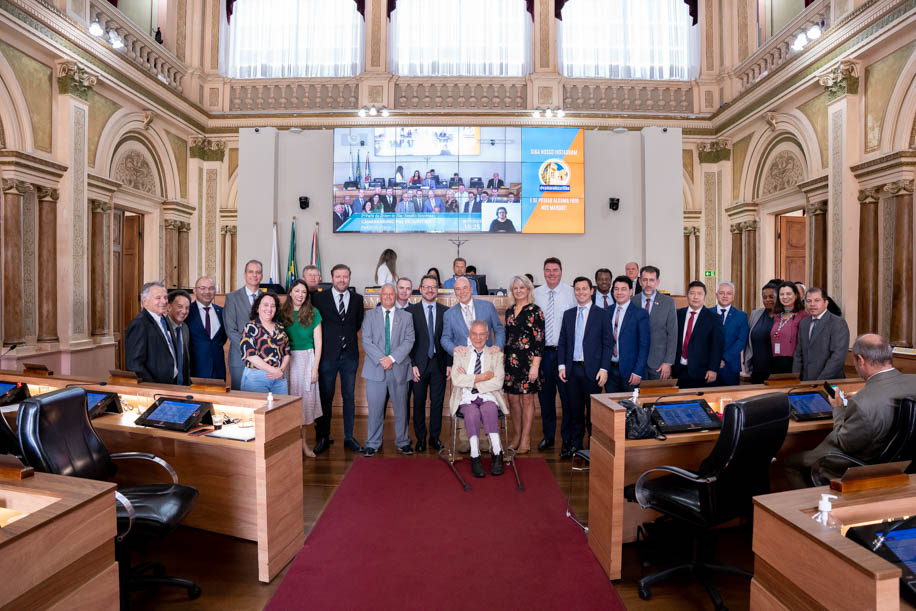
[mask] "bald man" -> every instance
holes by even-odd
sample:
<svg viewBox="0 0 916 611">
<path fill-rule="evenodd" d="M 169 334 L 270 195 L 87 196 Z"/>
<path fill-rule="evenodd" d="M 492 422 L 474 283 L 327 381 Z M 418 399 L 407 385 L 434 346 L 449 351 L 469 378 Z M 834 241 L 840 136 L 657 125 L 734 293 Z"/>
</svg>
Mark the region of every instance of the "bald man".
<svg viewBox="0 0 916 611">
<path fill-rule="evenodd" d="M 639 281 L 639 277 L 640 269 L 638 263 L 632 261 L 625 264 L 625 275 L 630 280 L 631 288 L 631 296 L 642 293 L 642 288 Z"/>
</svg>

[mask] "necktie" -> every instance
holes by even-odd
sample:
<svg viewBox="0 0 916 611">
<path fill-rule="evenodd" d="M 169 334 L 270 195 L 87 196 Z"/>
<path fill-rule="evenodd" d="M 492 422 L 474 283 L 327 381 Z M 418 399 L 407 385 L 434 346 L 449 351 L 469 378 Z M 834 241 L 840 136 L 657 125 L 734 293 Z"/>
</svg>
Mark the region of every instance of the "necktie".
<svg viewBox="0 0 916 611">
<path fill-rule="evenodd" d="M 603 298 L 603 307 L 606 308 L 607 308 L 609 304 L 608 303 L 607 295 L 604 295 Z"/>
<path fill-rule="evenodd" d="M 721 321 L 723 325 L 725 324 L 726 314 L 726 309 L 720 308 L 719 311 L 719 316 Z"/>
<path fill-rule="evenodd" d="M 647 312 L 651 312 L 651 305 L 652 299 L 650 298 L 646 298 L 645 303 L 645 309 Z"/>
<path fill-rule="evenodd" d="M 210 306 L 204 306 L 205 318 L 205 331 L 208 337 L 211 337 L 211 324 L 210 320 L 209 315 Z"/>
<path fill-rule="evenodd" d="M 471 308 L 470 304 L 462 305 L 463 316 L 469 331 L 471 324 L 473 321 L 471 318 Z"/>
<path fill-rule="evenodd" d="M 614 321 L 614 338 L 615 342 L 613 352 L 613 357 L 618 357 L 618 341 L 617 343 L 619 332 L 619 322 L 621 307 L 617 306 Z"/>
<path fill-rule="evenodd" d="M 809 342 L 812 337 L 813 337 L 813 333 L 816 325 L 819 321 L 816 317 L 811 319 L 811 324 L 809 330 L 809 337 L 808 335 Z"/>
<path fill-rule="evenodd" d="M 585 306 L 579 306 L 576 322 L 575 333 L 575 338 L 573 360 L 576 361 L 584 361 L 583 351 L 584 323 L 584 314 Z"/>
<path fill-rule="evenodd" d="M 388 355 L 390 354 L 390 311 L 386 311 L 385 316 L 385 354 Z"/>
<path fill-rule="evenodd" d="M 249 293 L 249 297 L 250 305 L 253 305 L 255 298 L 255 294 L 253 293 Z"/>
<path fill-rule="evenodd" d="M 338 307 L 338 312 L 341 317 L 345 317 L 345 310 L 343 300 L 343 294 L 339 294 L 338 296 L 339 300 Z"/>
<path fill-rule="evenodd" d="M 435 335 L 433 313 L 433 305 L 428 305 L 427 321 L 428 325 L 429 345 L 427 354 L 428 358 L 432 358 L 435 352 Z"/>
<path fill-rule="evenodd" d="M 475 376 L 482 373 L 482 352 L 477 351 L 475 350 L 476 355 L 476 359 L 474 368 L 474 372 Z M 472 394 L 478 394 L 479 391 L 475 388 L 472 388 L 471 391 Z"/>
<path fill-rule="evenodd" d="M 185 381 L 183 379 L 183 343 L 180 326 L 176 326 L 175 330 L 177 342 L 176 356 L 177 364 L 177 385 L 184 385 Z"/>
<path fill-rule="evenodd" d="M 683 359 L 687 359 L 688 346 L 691 335 L 694 322 L 694 319 L 696 312 L 692 311 L 690 313 L 690 317 L 687 324 L 685 337 L 684 338 L 682 352 L 681 356 Z"/>
<path fill-rule="evenodd" d="M 545 325 L 546 343 L 550 346 L 557 346 L 557 340 L 555 339 L 553 330 L 554 326 L 554 308 L 555 302 L 554 291 L 549 291 L 549 295 L 545 320 Z"/>
</svg>

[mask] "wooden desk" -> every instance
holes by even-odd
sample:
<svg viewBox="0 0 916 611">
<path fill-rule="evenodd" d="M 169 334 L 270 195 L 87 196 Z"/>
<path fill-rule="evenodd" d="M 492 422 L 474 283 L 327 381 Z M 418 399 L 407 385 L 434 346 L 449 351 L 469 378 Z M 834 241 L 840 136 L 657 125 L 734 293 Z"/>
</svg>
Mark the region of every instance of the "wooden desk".
<svg viewBox="0 0 916 611">
<path fill-rule="evenodd" d="M 634 484 L 640 475 L 648 469 L 662 465 L 672 465 L 694 471 L 713 448 L 719 431 L 712 431 L 669 435 L 666 441 L 648 440 L 627 440 L 625 430 L 625 409 L 616 401 L 628 398 L 629 393 L 592 395 L 591 412 L 592 428 L 589 479 L 589 544 L 610 579 L 619 579 L 621 575 L 622 544 L 635 540 L 637 526 L 658 517 L 658 513 L 642 509 L 638 504 L 624 502 L 623 490 L 626 485 Z M 798 422 L 790 421 L 788 434 L 778 456 L 783 456 L 815 447 L 832 428 L 832 421 Z M 716 410 L 722 397 L 738 399 L 781 390 L 760 385 L 743 385 L 703 390 L 705 399 Z M 848 394 L 857 390 L 865 384 L 861 379 L 833 381 Z M 680 393 L 688 396 L 689 388 Z M 644 397 L 644 401 L 651 401 L 652 397 Z"/>
<path fill-rule="evenodd" d="M 135 451 L 154 453 L 173 466 L 181 483 L 197 488 L 200 494 L 194 508 L 183 523 L 189 526 L 258 542 L 258 580 L 269 583 L 300 550 L 304 542 L 304 521 L 300 432 L 301 400 L 293 396 L 277 396 L 271 409 L 267 408 L 264 395 L 244 392 L 218 393 L 196 392 L 186 387 L 152 384 L 99 386 L 84 378 L 68 377 L 30 377 L 12 372 L 0 372 L 0 381 L 22 381 L 28 384 L 33 396 L 75 383 L 88 383 L 85 389 L 100 392 L 116 392 L 136 411 L 101 416 L 91 422 L 111 453 Z M 212 402 L 218 410 L 231 416 L 254 421 L 255 441 L 247 442 L 213 438 L 135 425 L 133 420 L 154 401 L 157 394 L 176 396 L 192 395 L 195 400 Z M 124 485 L 171 481 L 163 469 L 144 461 L 120 461 L 115 481 Z"/>
<path fill-rule="evenodd" d="M 118 565 L 115 561 L 114 539 L 117 533 L 116 518 L 115 485 L 111 483 L 39 473 L 32 477 L 21 480 L 0 479 L 0 507 L 26 512 L 26 516 L 0 529 L 0 573 L 3 577 L 3 586 L 0 590 L 0 609 L 119 609 Z"/>
<path fill-rule="evenodd" d="M 872 609 L 893 610 L 912 607 L 899 597 L 900 569 L 844 536 L 846 526 L 878 520 L 916 514 L 916 476 L 911 476 L 908 486 L 841 494 L 822 487 L 764 495 L 754 498 L 753 550 L 755 555 L 755 569 L 750 591 L 751 610 L 804 609 Z M 833 513 L 841 528 L 832 528 L 817 523 L 811 517 L 816 511 L 820 494 L 826 492 L 839 496 L 833 503 Z"/>
</svg>

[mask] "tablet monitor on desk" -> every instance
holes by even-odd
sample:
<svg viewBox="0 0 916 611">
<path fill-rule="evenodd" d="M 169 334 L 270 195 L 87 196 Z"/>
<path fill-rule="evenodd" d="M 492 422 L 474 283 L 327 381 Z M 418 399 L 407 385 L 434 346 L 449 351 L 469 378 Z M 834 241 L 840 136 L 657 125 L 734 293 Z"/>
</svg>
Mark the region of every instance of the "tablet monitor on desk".
<svg viewBox="0 0 916 611">
<path fill-rule="evenodd" d="M 101 392 L 87 391 L 86 395 L 87 399 L 87 408 L 90 419 L 96 418 L 107 413 L 123 413 L 118 394 L 109 392 Z"/>
<path fill-rule="evenodd" d="M 805 392 L 791 393 L 789 395 L 790 409 L 792 417 L 797 421 L 805 421 L 827 419 L 832 419 L 832 408 L 822 391 L 803 391 Z"/>
<path fill-rule="evenodd" d="M 849 528 L 846 537 L 865 547 L 901 569 L 900 588 L 901 595 L 912 604 L 916 602 L 916 524 L 913 518 L 888 520 L 878 524 L 871 524 Z"/>
<path fill-rule="evenodd" d="M 704 399 L 690 399 L 692 400 L 664 403 L 657 403 L 653 404 L 652 420 L 663 434 L 714 429 L 721 429 L 721 421 Z"/>
<path fill-rule="evenodd" d="M 6 382 L 0 382 L 0 405 L 9 405 L 19 403 L 23 400 L 30 397 L 30 393 L 27 385 L 22 383 Z"/>
<path fill-rule="evenodd" d="M 171 397 L 160 397 L 136 420 L 136 424 L 146 426 L 186 432 L 200 423 L 203 418 L 210 413 L 212 407 L 211 403 Z"/>
</svg>

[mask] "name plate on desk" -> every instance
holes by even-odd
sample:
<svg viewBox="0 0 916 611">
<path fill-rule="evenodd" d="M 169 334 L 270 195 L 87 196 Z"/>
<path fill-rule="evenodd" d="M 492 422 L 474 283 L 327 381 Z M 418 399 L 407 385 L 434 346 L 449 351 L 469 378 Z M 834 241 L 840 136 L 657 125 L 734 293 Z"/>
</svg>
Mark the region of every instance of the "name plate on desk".
<svg viewBox="0 0 916 611">
<path fill-rule="evenodd" d="M 841 478 L 830 480 L 830 488 L 840 492 L 849 492 L 907 485 L 909 481 L 909 477 L 905 472 L 911 461 L 898 461 L 898 462 L 852 467 L 847 470 Z"/>
</svg>

